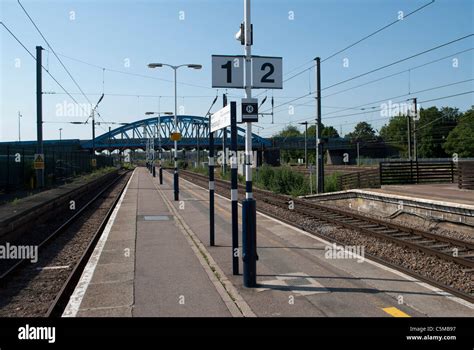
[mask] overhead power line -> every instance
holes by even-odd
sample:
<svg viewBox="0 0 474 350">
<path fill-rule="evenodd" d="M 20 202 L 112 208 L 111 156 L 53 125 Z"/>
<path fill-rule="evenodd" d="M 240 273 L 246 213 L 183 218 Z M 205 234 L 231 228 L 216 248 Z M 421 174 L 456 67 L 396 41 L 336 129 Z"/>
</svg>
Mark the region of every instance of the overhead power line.
<svg viewBox="0 0 474 350">
<path fill-rule="evenodd" d="M 358 75 L 341 81 L 325 87 L 321 89 L 322 91 L 348 82 L 379 71 L 395 65 L 408 60 L 422 55 L 427 53 L 452 44 L 468 38 L 474 36 L 474 34 L 469 34 L 464 36 L 450 41 L 431 48 L 410 56 L 397 60 L 393 62 Z M 317 91 L 313 91 L 285 103 L 279 105 L 275 108 L 283 106 L 291 103 L 295 101 L 314 94 Z M 268 110 L 262 111 L 267 113 Z"/>
<path fill-rule="evenodd" d="M 161 81 L 172 83 L 175 81 L 168 79 L 160 78 L 148 75 L 141 74 L 124 71 L 102 66 L 88 62 L 72 57 L 59 53 L 58 55 L 73 61 L 87 65 L 101 70 L 105 70 L 111 72 L 143 78 Z M 206 86 L 189 83 L 181 82 L 178 81 L 178 85 L 183 85 L 205 89 L 214 90 L 213 88 Z"/>
<path fill-rule="evenodd" d="M 31 22 L 43 39 L 60 63 L 71 79 L 82 94 L 88 102 L 92 105 L 92 103 L 89 99 L 84 93 L 82 89 L 70 72 L 56 53 L 55 51 L 43 34 L 36 24 L 32 18 L 21 3 L 20 0 L 16 0 L 24 12 Z"/>
<path fill-rule="evenodd" d="M 42 67 L 45 71 L 68 96 L 83 110 L 83 112 L 87 114 L 87 113 L 83 108 L 77 101 L 64 87 L 42 64 Z M 0 23 L 7 31 L 24 49 L 36 62 L 36 58 L 26 47 L 3 22 L 0 22 Z"/>
</svg>

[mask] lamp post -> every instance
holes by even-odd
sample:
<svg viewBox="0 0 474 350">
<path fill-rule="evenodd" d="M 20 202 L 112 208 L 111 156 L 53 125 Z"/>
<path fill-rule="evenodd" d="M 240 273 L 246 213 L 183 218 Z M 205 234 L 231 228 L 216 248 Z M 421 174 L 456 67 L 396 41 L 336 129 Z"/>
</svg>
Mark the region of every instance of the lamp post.
<svg viewBox="0 0 474 350">
<path fill-rule="evenodd" d="M 171 112 L 163 112 L 157 111 L 159 112 L 146 112 L 145 115 L 152 115 L 157 114 L 158 116 L 158 148 L 159 168 L 159 180 L 160 184 L 163 184 L 162 169 L 162 158 L 161 137 L 161 114 L 169 115 L 173 115 L 173 113 Z"/>
<path fill-rule="evenodd" d="M 197 167 L 199 167 L 200 163 L 200 148 L 199 144 L 200 132 L 200 128 L 202 123 L 199 121 L 194 121 L 193 123 L 196 129 L 196 134 L 197 142 L 196 146 L 197 156 L 196 161 L 197 159 Z"/>
<path fill-rule="evenodd" d="M 59 140 L 61 144 L 62 136 L 62 132 L 63 128 L 59 128 Z"/>
<path fill-rule="evenodd" d="M 307 131 L 308 123 L 307 121 L 299 123 L 302 125 L 305 125 L 305 156 L 305 166 L 307 169 L 308 165 L 307 150 Z"/>
<path fill-rule="evenodd" d="M 21 142 L 21 132 L 20 119 L 22 116 L 19 110 L 18 115 L 18 141 Z"/>
<path fill-rule="evenodd" d="M 174 84 L 175 104 L 174 127 L 174 131 L 175 135 L 178 131 L 177 112 L 177 70 L 181 67 L 186 67 L 194 69 L 201 69 L 203 65 L 195 64 L 184 64 L 176 66 L 162 63 L 151 63 L 147 65 L 150 68 L 160 68 L 164 66 L 171 67 L 174 71 Z M 174 197 L 175 201 L 179 201 L 179 182 L 178 171 L 177 158 L 178 160 L 177 151 L 177 138 L 174 141 Z"/>
</svg>

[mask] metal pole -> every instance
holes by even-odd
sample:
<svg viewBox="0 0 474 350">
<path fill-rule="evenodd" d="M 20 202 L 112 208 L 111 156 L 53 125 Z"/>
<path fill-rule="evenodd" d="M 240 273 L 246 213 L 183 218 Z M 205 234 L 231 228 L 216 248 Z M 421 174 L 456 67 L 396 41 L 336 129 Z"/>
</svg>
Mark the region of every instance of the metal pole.
<svg viewBox="0 0 474 350">
<path fill-rule="evenodd" d="M 151 144 L 152 144 L 151 153 L 152 151 L 152 173 L 153 177 L 156 177 L 155 157 L 156 156 L 155 151 L 155 147 L 156 129 L 156 125 L 155 123 L 154 127 Z"/>
<path fill-rule="evenodd" d="M 20 119 L 22 116 L 19 110 L 18 115 L 18 141 L 21 142 L 21 130 Z"/>
<path fill-rule="evenodd" d="M 197 165 L 199 168 L 200 164 L 200 149 L 199 145 L 200 131 L 200 123 L 199 123 L 195 125 L 197 125 Z"/>
<path fill-rule="evenodd" d="M 158 132 L 159 150 L 159 183 L 162 184 L 163 184 L 163 179 L 162 160 L 162 156 L 161 137 L 161 116 L 159 112 L 158 117 Z"/>
<path fill-rule="evenodd" d="M 179 184 L 178 165 L 177 144 L 177 140 L 175 140 L 174 143 L 174 200 L 177 201 L 179 200 Z M 174 77 L 175 107 L 174 128 L 174 132 L 177 133 L 178 132 L 177 109 L 177 71 L 178 67 L 173 67 L 174 71 Z"/>
<path fill-rule="evenodd" d="M 37 104 L 37 154 L 43 154 L 43 137 L 42 126 L 43 122 L 42 115 L 42 52 L 43 48 L 40 46 L 36 46 L 36 84 L 37 92 L 36 90 Z M 44 169 L 37 169 L 36 172 L 37 183 L 37 187 L 41 188 L 44 187 Z"/>
<path fill-rule="evenodd" d="M 413 136 L 414 158 L 417 163 L 418 161 L 417 142 L 416 127 L 417 120 L 418 116 L 417 103 L 417 98 L 413 98 L 414 108 L 415 116 L 414 114 L 413 132 Z"/>
<path fill-rule="evenodd" d="M 232 153 L 231 160 L 231 203 L 232 225 L 232 259 L 233 275 L 239 275 L 239 250 L 238 227 L 238 184 L 237 143 L 237 109 L 236 102 L 231 102 L 231 123 L 230 127 L 231 135 L 231 149 Z"/>
<path fill-rule="evenodd" d="M 407 120 L 407 124 L 408 142 L 408 160 L 412 160 L 411 146 L 412 146 L 411 136 L 412 131 L 411 130 L 411 118 L 410 113 L 408 110 Z"/>
<path fill-rule="evenodd" d="M 222 174 L 226 175 L 227 166 L 226 147 L 227 132 L 227 128 L 223 128 L 222 131 L 223 131 L 222 138 L 222 145 L 223 159 L 222 170 Z M 227 104 L 227 94 L 223 94 L 223 96 L 225 107 Z"/>
<path fill-rule="evenodd" d="M 209 211 L 210 233 L 210 246 L 215 246 L 215 223 L 214 216 L 215 212 L 214 201 L 214 165 L 215 167 L 214 158 L 214 134 L 211 130 L 211 118 L 209 114 L 209 160 L 208 164 L 209 180 Z"/>
<path fill-rule="evenodd" d="M 317 90 L 316 88 L 317 110 L 317 157 L 317 179 L 318 177 L 317 186 L 317 193 L 324 193 L 324 160 L 323 149 L 321 141 L 321 131 L 322 127 L 321 120 L 321 76 L 320 57 L 315 57 L 316 65 L 316 82 Z"/>
<path fill-rule="evenodd" d="M 256 248 L 256 202 L 253 197 L 252 188 L 252 123 L 247 121 L 246 125 L 245 148 L 245 164 L 246 186 L 246 197 L 242 204 L 242 238 L 243 252 L 242 256 L 243 264 L 243 283 L 245 287 L 256 287 L 256 262 L 258 258 Z M 252 94 L 251 87 L 251 30 L 251 21 L 250 0 L 244 0 L 244 26 L 245 44 L 245 86 L 246 98 L 251 98 Z"/>
</svg>

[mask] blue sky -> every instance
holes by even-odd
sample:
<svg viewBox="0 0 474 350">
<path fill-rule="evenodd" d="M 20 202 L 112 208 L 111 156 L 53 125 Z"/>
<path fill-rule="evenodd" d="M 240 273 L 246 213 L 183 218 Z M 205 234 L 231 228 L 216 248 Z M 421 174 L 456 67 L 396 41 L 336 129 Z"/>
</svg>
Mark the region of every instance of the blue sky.
<svg viewBox="0 0 474 350">
<path fill-rule="evenodd" d="M 23 0 L 23 4 L 56 52 L 66 56 L 60 56 L 91 102 L 95 103 L 103 90 L 106 95 L 98 110 L 105 121 L 128 122 L 143 119 L 145 111 L 173 111 L 173 75 L 170 69 L 148 69 L 146 65 L 151 62 L 182 63 L 198 63 L 203 65 L 203 70 L 180 69 L 177 80 L 190 85 L 178 84 L 178 105 L 183 106 L 185 114 L 204 115 L 217 91 L 211 88 L 211 54 L 243 54 L 243 47 L 233 38 L 243 17 L 243 0 L 133 1 L 129 0 L 109 1 L 39 1 Z M 473 50 L 458 54 L 453 54 L 474 47 L 474 36 L 330 89 L 325 87 L 474 32 L 474 9 L 472 0 L 436 0 L 433 4 L 322 64 L 323 122 L 347 133 L 361 120 L 369 121 L 377 130 L 387 121 L 377 112 L 362 111 L 359 106 L 378 107 L 390 98 L 474 78 Z M 324 58 L 396 19 L 400 10 L 407 14 L 431 0 L 291 0 L 252 0 L 252 21 L 255 27 L 253 54 L 283 57 L 283 75 L 287 78 L 312 65 L 311 60 L 317 56 Z M 1 78 L 0 141 L 16 140 L 18 136 L 18 110 L 22 113 L 22 140 L 36 139 L 35 62 L 4 29 L 0 26 L 0 66 Z M 58 138 L 58 128 L 63 128 L 63 138 L 90 138 L 90 127 L 85 125 L 60 124 L 65 121 L 85 121 L 79 108 L 70 115 L 58 113 L 61 107 L 73 102 L 48 75 L 44 72 L 44 121 L 44 139 Z M 314 98 L 308 97 L 277 108 L 273 125 L 268 115 L 258 123 L 261 136 L 270 136 L 288 124 L 315 118 Z M 48 48 L 15 0 L 1 0 L 0 18 L 33 54 L 36 44 Z M 254 94 L 274 96 L 276 107 L 314 90 L 314 68 L 284 83 L 284 89 L 271 91 L 256 90 Z M 44 51 L 43 60 L 48 69 L 79 103 L 88 103 L 51 52 Z M 413 96 L 422 101 L 474 90 L 473 80 L 467 82 L 393 99 L 398 102 Z M 454 106 L 464 110 L 474 104 L 474 93 L 453 98 L 424 103 L 420 106 Z M 449 57 L 441 61 L 339 94 L 334 93 L 395 73 L 404 71 L 443 57 Z M 227 90 L 233 100 L 244 96 L 241 89 Z M 115 70 L 151 77 L 139 77 L 110 71 Z M 78 62 L 67 57 L 90 63 L 94 66 Z M 294 107 L 294 114 L 290 114 L 289 106 Z M 453 68 L 454 57 L 459 64 Z M 108 126 L 96 131 L 101 134 Z M 295 18 L 288 18 L 291 10 Z M 215 109 L 222 104 L 220 99 Z"/>
</svg>

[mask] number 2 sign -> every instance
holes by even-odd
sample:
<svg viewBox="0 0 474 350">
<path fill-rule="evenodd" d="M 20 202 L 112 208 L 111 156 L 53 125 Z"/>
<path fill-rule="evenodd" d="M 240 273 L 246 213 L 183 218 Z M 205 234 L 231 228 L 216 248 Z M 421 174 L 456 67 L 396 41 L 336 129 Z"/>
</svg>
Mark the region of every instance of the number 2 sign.
<svg viewBox="0 0 474 350">
<path fill-rule="evenodd" d="M 274 57 L 252 56 L 252 73 L 253 79 L 252 88 L 280 89 L 282 89 L 282 57 Z"/>
</svg>

